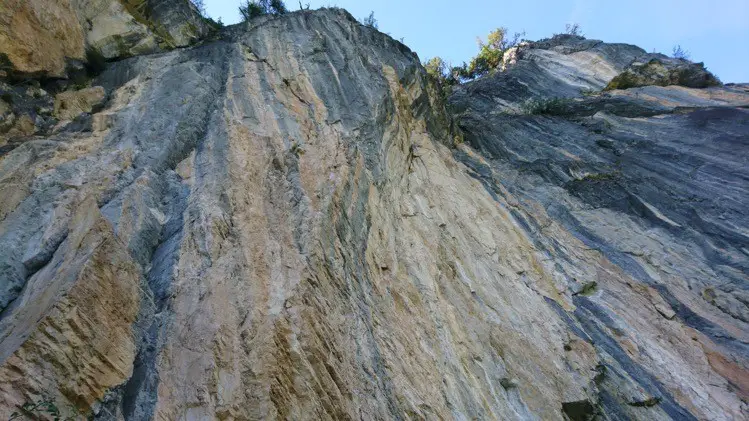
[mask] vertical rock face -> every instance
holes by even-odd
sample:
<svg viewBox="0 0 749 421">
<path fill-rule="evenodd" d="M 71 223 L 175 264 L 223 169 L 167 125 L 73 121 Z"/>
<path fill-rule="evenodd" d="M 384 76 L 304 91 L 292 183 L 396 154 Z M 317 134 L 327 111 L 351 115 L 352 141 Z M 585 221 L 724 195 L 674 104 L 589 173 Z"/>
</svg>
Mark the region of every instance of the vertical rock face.
<svg viewBox="0 0 749 421">
<path fill-rule="evenodd" d="M 28 279 L 24 289 L 10 307 L 6 308 L 0 321 L 2 360 L 0 391 L 3 407 L 20 407 L 32 396 L 44 396 L 54 402 L 69 402 L 82 408 L 96 404 L 110 388 L 116 387 L 131 376 L 137 338 L 133 331 L 133 325 L 139 312 L 141 271 L 119 240 L 115 237 L 109 224 L 102 216 L 94 199 L 90 195 L 77 204 L 68 224 L 68 234 L 54 254 L 50 262 Z"/>
<path fill-rule="evenodd" d="M 746 242 L 745 219 L 747 176 L 740 154 L 746 147 L 745 91 L 740 87 L 695 89 L 651 87 L 582 96 L 579 89 L 600 90 L 644 52 L 635 47 L 580 40 L 553 40 L 522 51 L 505 73 L 461 87 L 448 104 L 468 142 L 464 143 L 415 55 L 408 48 L 336 9 L 261 18 L 226 30 L 220 40 L 191 48 L 114 62 L 95 82 L 108 94 L 106 104 L 76 118 L 88 124 L 69 125 L 6 150 L 0 162 L 0 336 L 0 419 L 28 402 L 52 401 L 67 414 L 93 414 L 100 419 L 509 419 L 739 419 L 747 416 Z M 554 107 L 565 115 L 519 115 L 538 94 L 566 98 Z"/>
</svg>

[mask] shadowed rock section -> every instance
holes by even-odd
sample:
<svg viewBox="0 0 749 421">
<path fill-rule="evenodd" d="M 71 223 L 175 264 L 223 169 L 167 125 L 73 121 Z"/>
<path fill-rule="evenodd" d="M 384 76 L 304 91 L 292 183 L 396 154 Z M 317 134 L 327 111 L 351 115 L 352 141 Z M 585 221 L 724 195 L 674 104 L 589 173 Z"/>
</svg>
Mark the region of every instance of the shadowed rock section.
<svg viewBox="0 0 749 421">
<path fill-rule="evenodd" d="M 597 93 L 645 53 L 637 47 L 562 37 L 525 47 L 505 72 L 459 87 L 445 109 L 415 54 L 405 46 L 335 8 L 263 18 L 225 29 L 218 40 L 189 48 L 112 62 L 87 91 L 78 94 L 49 135 L 28 137 L 0 157 L 0 273 L 0 419 L 27 403 L 49 399 L 67 415 L 78 413 L 105 420 L 182 419 L 739 419 L 747 416 L 746 237 L 747 174 L 741 156 L 747 145 L 746 88 L 739 86 L 698 89 L 650 86 Z M 557 98 L 554 115 L 525 115 L 528 99 Z M 89 105 L 103 88 L 104 104 Z"/>
<path fill-rule="evenodd" d="M 573 330 L 577 339 L 594 345 L 602 366 L 598 387 L 598 406 L 612 419 L 728 419 L 746 417 L 749 302 L 749 256 L 746 208 L 749 203 L 749 174 L 744 157 L 749 145 L 749 89 L 744 84 L 693 90 L 682 86 L 640 86 L 665 85 L 709 86 L 718 83 L 701 65 L 647 53 L 630 45 L 604 43 L 572 36 L 561 36 L 520 47 L 504 72 L 460 87 L 449 100 L 468 145 L 454 153 L 499 201 L 512 201 L 512 213 L 534 243 L 564 300 L 547 300 Z M 587 405 L 575 402 L 567 407 L 579 415 Z M 631 90 L 609 90 L 632 78 Z M 707 378 L 722 378 L 717 386 Z"/>
</svg>

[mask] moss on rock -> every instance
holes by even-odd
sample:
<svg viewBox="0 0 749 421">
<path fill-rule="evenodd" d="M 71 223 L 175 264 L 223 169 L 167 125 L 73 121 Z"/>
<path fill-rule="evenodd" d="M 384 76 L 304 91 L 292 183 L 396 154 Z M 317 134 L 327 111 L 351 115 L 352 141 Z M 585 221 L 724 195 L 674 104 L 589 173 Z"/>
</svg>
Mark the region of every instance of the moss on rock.
<svg viewBox="0 0 749 421">
<path fill-rule="evenodd" d="M 632 64 L 623 72 L 610 81 L 605 90 L 626 89 L 644 86 L 664 86 L 675 85 L 693 88 L 703 88 L 722 85 L 719 79 L 706 69 L 703 63 L 693 63 L 683 59 L 675 59 L 660 55 L 648 55 L 653 57 L 646 62 L 638 61 Z"/>
</svg>

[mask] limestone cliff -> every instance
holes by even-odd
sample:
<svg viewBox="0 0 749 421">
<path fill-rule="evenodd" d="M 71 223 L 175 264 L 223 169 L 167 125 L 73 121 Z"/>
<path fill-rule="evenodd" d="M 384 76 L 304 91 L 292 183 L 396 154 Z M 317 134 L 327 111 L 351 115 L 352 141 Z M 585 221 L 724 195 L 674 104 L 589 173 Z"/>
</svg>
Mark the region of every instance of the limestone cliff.
<svg viewBox="0 0 749 421">
<path fill-rule="evenodd" d="M 63 84 L 49 122 L 18 133 L 0 149 L 0 416 L 4 420 L 27 403 L 52 402 L 64 415 L 108 420 L 237 419 L 644 419 L 742 419 L 749 416 L 749 308 L 748 168 L 749 90 L 744 85 L 686 88 L 671 74 L 702 74 L 692 65 L 661 60 L 643 72 L 640 64 L 653 62 L 638 47 L 565 37 L 523 45 L 505 71 L 459 87 L 444 104 L 417 58 L 407 47 L 335 8 L 263 18 L 225 29 L 217 39 L 197 46 L 114 61 L 83 91 Z M 638 76 L 638 88 L 602 90 L 625 71 Z"/>
</svg>

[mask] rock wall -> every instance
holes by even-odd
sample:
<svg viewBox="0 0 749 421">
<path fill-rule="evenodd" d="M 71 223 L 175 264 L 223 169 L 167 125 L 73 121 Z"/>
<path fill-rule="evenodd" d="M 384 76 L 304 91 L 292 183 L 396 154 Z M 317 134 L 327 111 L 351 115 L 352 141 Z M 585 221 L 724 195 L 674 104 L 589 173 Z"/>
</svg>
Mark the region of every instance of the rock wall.
<svg viewBox="0 0 749 421">
<path fill-rule="evenodd" d="M 742 86 L 695 89 L 651 86 L 596 94 L 643 53 L 638 47 L 574 39 L 552 40 L 521 51 L 506 72 L 460 87 L 445 108 L 415 54 L 402 44 L 333 8 L 264 18 L 224 30 L 220 39 L 203 45 L 111 63 L 86 91 L 58 98 L 72 104 L 47 135 L 24 138 L 0 150 L 0 276 L 0 418 L 7 418 L 26 403 L 53 402 L 65 415 L 103 419 L 593 419 L 740 419 L 747 416 L 746 233 L 742 232 L 747 182 L 740 151 L 746 149 L 746 89 Z M 528 98 L 562 97 L 552 115 L 523 115 Z"/>
<path fill-rule="evenodd" d="M 669 71 L 700 75 L 699 80 L 717 80 L 700 65 L 674 59 L 656 58 L 632 46 L 562 36 L 522 47 L 517 60 L 502 73 L 459 87 L 449 101 L 468 144 L 454 153 L 489 190 L 512 204 L 512 214 L 536 246 L 563 299 L 553 304 L 578 338 L 592 344 L 604 370 L 598 384 L 598 403 L 606 416 L 615 419 L 739 419 L 746 418 L 747 381 L 749 262 L 746 207 L 749 203 L 749 174 L 744 156 L 749 142 L 749 87 L 745 85 L 691 89 L 681 86 L 642 86 L 624 90 L 610 90 L 612 83 L 655 59 Z M 655 78 L 649 81 L 653 85 L 678 83 Z"/>
</svg>

